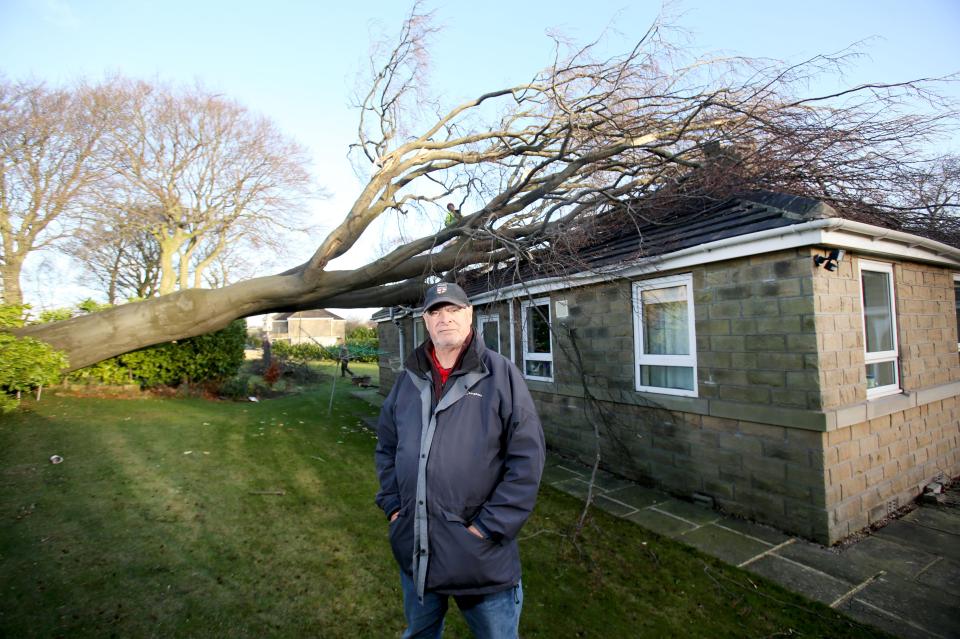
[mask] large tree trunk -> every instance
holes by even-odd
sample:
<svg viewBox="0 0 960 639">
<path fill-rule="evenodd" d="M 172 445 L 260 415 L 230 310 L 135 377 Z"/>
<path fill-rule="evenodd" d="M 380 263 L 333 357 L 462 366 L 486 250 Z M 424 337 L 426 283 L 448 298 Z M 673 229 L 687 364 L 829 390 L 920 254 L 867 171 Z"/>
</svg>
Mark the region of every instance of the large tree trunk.
<svg viewBox="0 0 960 639">
<path fill-rule="evenodd" d="M 20 277 L 22 269 L 23 259 L 15 255 L 7 255 L 5 260 L 0 269 L 0 277 L 2 277 L 3 289 L 3 303 L 9 305 L 19 305 L 23 303 L 23 296 L 20 284 Z"/>
<path fill-rule="evenodd" d="M 173 293 L 176 289 L 176 284 L 178 280 L 176 269 L 174 265 L 174 257 L 177 253 L 182 245 L 186 240 L 178 230 L 173 237 L 166 236 L 162 230 L 156 236 L 158 241 L 160 252 L 159 264 L 161 273 L 158 291 L 160 295 L 165 295 Z"/>
<path fill-rule="evenodd" d="M 294 303 L 306 293 L 297 275 L 258 278 L 220 289 L 192 289 L 125 305 L 60 322 L 30 326 L 16 331 L 17 335 L 37 338 L 68 354 L 70 370 L 75 370 L 113 356 L 151 345 L 210 332 L 224 327 L 237 318 L 260 313 L 276 306 Z"/>
<path fill-rule="evenodd" d="M 16 335 L 37 338 L 68 354 L 68 371 L 76 370 L 114 356 L 151 345 L 203 334 L 223 328 L 235 319 L 280 310 L 303 310 L 326 306 L 345 307 L 367 307 L 382 304 L 412 303 L 420 297 L 419 282 L 357 290 L 367 283 L 357 272 L 334 271 L 323 273 L 319 280 L 308 282 L 298 271 L 252 279 L 219 289 L 192 289 L 125 305 L 59 322 L 28 326 L 14 331 Z"/>
</svg>

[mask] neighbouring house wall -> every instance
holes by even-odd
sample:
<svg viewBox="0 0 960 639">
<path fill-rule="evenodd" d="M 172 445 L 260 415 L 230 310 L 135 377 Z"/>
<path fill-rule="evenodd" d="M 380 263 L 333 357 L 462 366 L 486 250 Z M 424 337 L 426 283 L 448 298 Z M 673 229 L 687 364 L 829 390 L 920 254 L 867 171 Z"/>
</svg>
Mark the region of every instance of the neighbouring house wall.
<svg viewBox="0 0 960 639">
<path fill-rule="evenodd" d="M 323 346 L 332 346 L 337 343 L 337 339 L 346 336 L 346 321 L 327 317 L 291 317 L 281 322 L 274 322 L 274 329 L 270 332 L 274 339 L 284 340 L 294 344 L 319 344 Z"/>
<path fill-rule="evenodd" d="M 345 329 L 346 321 L 330 318 L 301 318 L 293 316 L 285 322 L 286 330 L 278 338 L 288 340 L 291 344 L 311 343 L 318 343 L 323 346 L 332 346 L 336 344 L 338 338 L 345 338 Z"/>
</svg>

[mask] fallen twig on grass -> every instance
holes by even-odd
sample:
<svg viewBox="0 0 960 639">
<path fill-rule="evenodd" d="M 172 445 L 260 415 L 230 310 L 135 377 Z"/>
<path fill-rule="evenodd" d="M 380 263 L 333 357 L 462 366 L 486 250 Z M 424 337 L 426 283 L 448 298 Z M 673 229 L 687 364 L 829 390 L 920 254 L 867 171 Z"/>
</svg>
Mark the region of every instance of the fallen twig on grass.
<svg viewBox="0 0 960 639">
<path fill-rule="evenodd" d="M 270 495 L 283 496 L 286 494 L 284 490 L 263 490 L 259 491 L 249 491 L 249 494 L 254 495 Z"/>
</svg>

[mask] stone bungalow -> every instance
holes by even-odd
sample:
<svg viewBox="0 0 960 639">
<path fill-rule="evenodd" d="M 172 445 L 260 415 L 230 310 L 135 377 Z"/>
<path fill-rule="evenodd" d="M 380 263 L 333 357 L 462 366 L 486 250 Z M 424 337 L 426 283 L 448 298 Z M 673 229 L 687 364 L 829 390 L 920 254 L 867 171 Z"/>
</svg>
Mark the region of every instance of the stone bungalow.
<svg viewBox="0 0 960 639">
<path fill-rule="evenodd" d="M 512 359 L 524 373 L 539 408 L 550 448 L 592 463 L 598 443 L 604 469 L 689 497 L 711 498 L 717 507 L 829 545 L 874 523 L 915 498 L 932 479 L 960 476 L 960 359 L 958 355 L 958 300 L 960 296 L 960 249 L 922 237 L 843 218 L 833 208 L 814 200 L 758 191 L 666 225 L 648 225 L 579 250 L 582 272 L 553 278 L 541 273 L 507 280 L 494 274 L 464 284 L 474 301 L 476 326 L 486 343 Z M 381 392 L 388 392 L 404 358 L 425 336 L 419 309 L 397 308 L 379 310 Z"/>
</svg>

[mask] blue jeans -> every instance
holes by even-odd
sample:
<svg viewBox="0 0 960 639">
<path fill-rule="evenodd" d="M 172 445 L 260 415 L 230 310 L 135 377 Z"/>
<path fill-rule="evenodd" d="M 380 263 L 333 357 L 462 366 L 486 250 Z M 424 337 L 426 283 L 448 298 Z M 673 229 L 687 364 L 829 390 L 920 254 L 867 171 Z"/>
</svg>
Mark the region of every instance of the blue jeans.
<svg viewBox="0 0 960 639">
<path fill-rule="evenodd" d="M 455 595 L 454 598 L 467 624 L 477 639 L 516 639 L 523 600 L 522 585 L 518 583 L 515 587 L 502 591 L 485 595 Z M 415 584 L 409 575 L 400 570 L 404 601 L 404 612 L 408 627 L 402 635 L 403 639 L 433 639 L 442 637 L 445 616 L 448 608 L 448 595 L 426 592 L 422 604 L 418 601 Z"/>
</svg>

